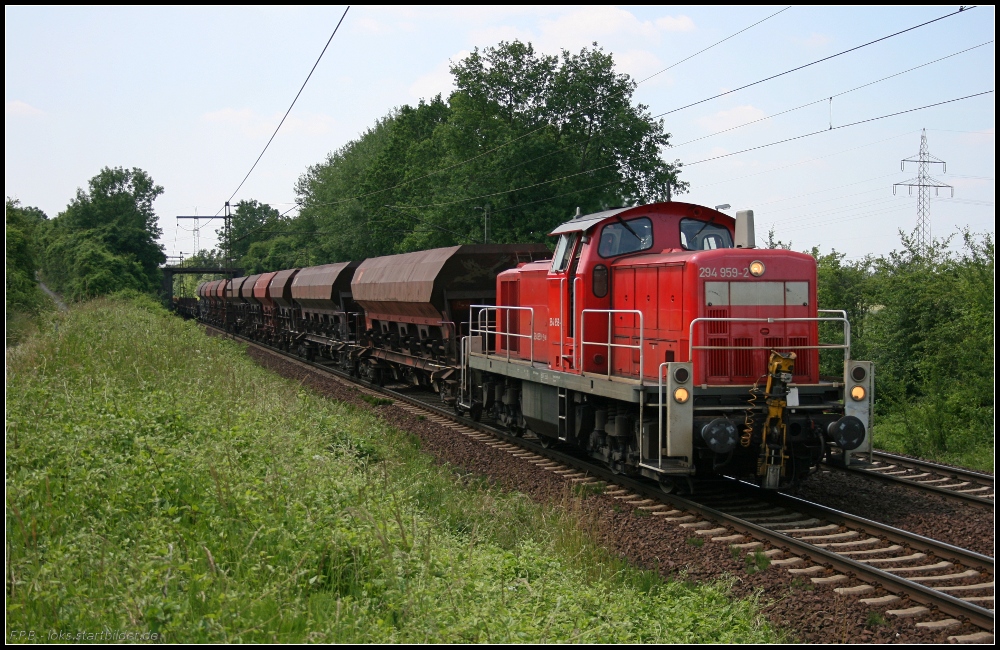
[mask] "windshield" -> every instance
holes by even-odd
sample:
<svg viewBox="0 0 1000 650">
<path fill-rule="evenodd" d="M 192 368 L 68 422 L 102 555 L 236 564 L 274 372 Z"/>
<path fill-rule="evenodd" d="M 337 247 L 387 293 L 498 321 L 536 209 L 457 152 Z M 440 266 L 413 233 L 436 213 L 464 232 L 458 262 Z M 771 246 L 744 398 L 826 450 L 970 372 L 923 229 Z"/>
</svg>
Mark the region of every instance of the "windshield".
<svg viewBox="0 0 1000 650">
<path fill-rule="evenodd" d="M 649 249 L 653 246 L 652 224 L 649 218 L 642 217 L 624 222 L 610 223 L 604 227 L 601 234 L 598 252 L 600 256 L 606 258 Z"/>
<path fill-rule="evenodd" d="M 728 229 L 721 225 L 693 219 L 681 219 L 680 224 L 680 236 L 682 249 L 691 250 L 711 250 L 725 248 L 733 248 L 732 238 Z"/>
</svg>

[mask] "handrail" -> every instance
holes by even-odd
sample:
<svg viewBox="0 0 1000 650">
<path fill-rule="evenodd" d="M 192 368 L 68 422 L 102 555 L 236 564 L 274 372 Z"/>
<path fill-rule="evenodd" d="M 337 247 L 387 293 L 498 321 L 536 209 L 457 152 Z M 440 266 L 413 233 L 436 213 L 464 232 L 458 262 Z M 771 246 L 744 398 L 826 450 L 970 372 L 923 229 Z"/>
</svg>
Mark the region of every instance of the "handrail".
<svg viewBox="0 0 1000 650">
<path fill-rule="evenodd" d="M 564 330 L 565 316 L 564 299 L 565 293 L 563 289 L 567 278 L 563 277 L 560 280 L 559 288 L 560 302 L 559 318 L 560 336 L 560 355 L 559 364 L 561 367 L 565 360 L 564 343 L 565 345 L 565 335 Z"/>
<path fill-rule="evenodd" d="M 507 352 L 506 359 L 510 361 L 510 337 L 529 339 L 529 362 L 533 363 L 534 321 L 534 307 L 494 305 L 470 305 L 470 336 L 475 335 L 486 336 L 487 340 L 484 349 L 485 356 L 489 357 L 489 344 L 488 337 L 493 334 L 504 337 L 504 346 Z M 529 315 L 529 321 L 528 334 L 512 333 L 510 329 L 510 316 L 512 311 L 527 311 Z M 489 324 L 489 310 L 497 311 L 495 323 L 499 323 L 500 310 L 505 310 L 505 331 L 501 332 L 496 329 L 496 324 L 492 330 Z M 472 310 L 479 308 L 474 322 L 472 318 Z"/>
<path fill-rule="evenodd" d="M 574 343 L 573 360 L 578 371 L 582 372 L 582 366 L 583 358 L 582 351 L 579 344 L 579 326 L 577 316 L 580 307 L 579 296 L 577 292 L 577 282 L 583 279 L 579 276 L 575 276 L 573 284 L 573 331 Z M 576 356 L 579 356 L 579 363 L 576 362 Z"/>
<path fill-rule="evenodd" d="M 640 310 L 617 310 L 585 309 L 580 311 L 580 338 L 581 360 L 580 372 L 583 373 L 583 347 L 587 345 L 600 345 L 608 347 L 607 357 L 608 369 L 607 376 L 610 380 L 612 363 L 611 348 L 616 347 L 639 350 L 639 370 L 638 375 L 640 384 L 643 384 L 644 334 L 644 316 Z M 638 345 L 612 343 L 612 315 L 617 314 L 626 314 L 624 313 L 639 315 L 639 341 Z M 584 334 L 585 318 L 586 313 L 608 313 L 608 339 L 606 343 L 587 341 Z"/>
<path fill-rule="evenodd" d="M 823 344 L 815 346 L 782 346 L 782 349 L 844 349 L 845 363 L 850 360 L 850 324 L 845 315 L 844 317 L 805 317 L 783 318 L 727 318 L 699 317 L 692 320 L 689 327 L 689 361 L 694 362 L 694 350 L 727 349 L 740 350 L 763 349 L 770 349 L 766 346 L 695 346 L 694 341 L 695 324 L 705 322 L 764 322 L 768 323 L 787 322 L 842 322 L 844 326 L 844 344 Z"/>
<path fill-rule="evenodd" d="M 664 387 L 664 381 L 668 362 L 664 362 L 659 365 L 658 372 L 658 425 L 657 429 L 658 443 L 658 459 L 656 468 L 648 467 L 651 469 L 662 469 L 663 446 L 664 432 L 664 413 L 665 407 L 664 396 L 665 392 Z M 640 462 L 642 459 L 640 447 Z"/>
</svg>

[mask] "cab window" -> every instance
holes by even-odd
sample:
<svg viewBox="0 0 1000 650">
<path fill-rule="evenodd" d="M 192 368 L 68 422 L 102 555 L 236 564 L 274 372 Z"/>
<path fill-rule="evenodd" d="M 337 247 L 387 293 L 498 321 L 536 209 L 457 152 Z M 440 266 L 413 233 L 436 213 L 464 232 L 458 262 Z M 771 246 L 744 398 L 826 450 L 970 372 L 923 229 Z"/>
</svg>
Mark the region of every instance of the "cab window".
<svg viewBox="0 0 1000 650">
<path fill-rule="evenodd" d="M 645 217 L 609 224 L 604 227 L 601 233 L 598 252 L 601 257 L 607 258 L 650 249 L 653 245 L 653 235 L 651 219 Z"/>
<path fill-rule="evenodd" d="M 681 219 L 680 224 L 680 237 L 682 249 L 691 250 L 710 250 L 733 247 L 731 235 L 728 229 L 721 225 L 693 219 Z"/>
<path fill-rule="evenodd" d="M 561 272 L 567 269 L 572 258 L 573 249 L 579 235 L 578 231 L 573 233 L 565 233 L 560 235 L 553 258 L 551 272 Z"/>
</svg>

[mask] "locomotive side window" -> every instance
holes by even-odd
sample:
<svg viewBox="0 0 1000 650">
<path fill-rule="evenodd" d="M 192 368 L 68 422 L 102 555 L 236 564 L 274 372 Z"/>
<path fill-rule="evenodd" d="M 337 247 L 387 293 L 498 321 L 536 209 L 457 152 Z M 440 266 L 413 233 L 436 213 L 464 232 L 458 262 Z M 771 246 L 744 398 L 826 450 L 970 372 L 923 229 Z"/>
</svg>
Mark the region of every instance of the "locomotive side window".
<svg viewBox="0 0 1000 650">
<path fill-rule="evenodd" d="M 680 237 L 682 247 L 687 250 L 710 250 L 733 247 L 731 235 L 728 229 L 721 225 L 693 219 L 681 219 L 680 224 Z"/>
<path fill-rule="evenodd" d="M 606 296 L 608 292 L 608 267 L 602 264 L 598 264 L 593 268 L 592 286 L 595 297 L 602 298 Z"/>
<path fill-rule="evenodd" d="M 617 223 L 611 223 L 604 227 L 601 233 L 598 252 L 601 257 L 607 258 L 650 249 L 653 245 L 653 237 L 652 224 L 649 218 L 642 217 L 637 219 L 626 221 L 621 220 Z"/>
<path fill-rule="evenodd" d="M 553 258 L 551 272 L 559 272 L 567 270 L 572 257 L 574 246 L 580 233 L 567 233 L 560 235 Z"/>
</svg>

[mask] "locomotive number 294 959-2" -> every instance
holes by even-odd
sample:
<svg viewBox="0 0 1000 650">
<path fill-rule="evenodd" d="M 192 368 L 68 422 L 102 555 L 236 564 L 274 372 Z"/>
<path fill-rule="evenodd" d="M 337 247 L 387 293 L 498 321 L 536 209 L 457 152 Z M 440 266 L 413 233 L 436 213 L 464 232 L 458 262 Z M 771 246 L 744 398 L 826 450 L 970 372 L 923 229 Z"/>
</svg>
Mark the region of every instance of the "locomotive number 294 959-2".
<svg viewBox="0 0 1000 650">
<path fill-rule="evenodd" d="M 746 278 L 750 277 L 749 269 L 742 269 L 735 267 L 701 267 L 699 277 L 702 278 Z"/>
</svg>

